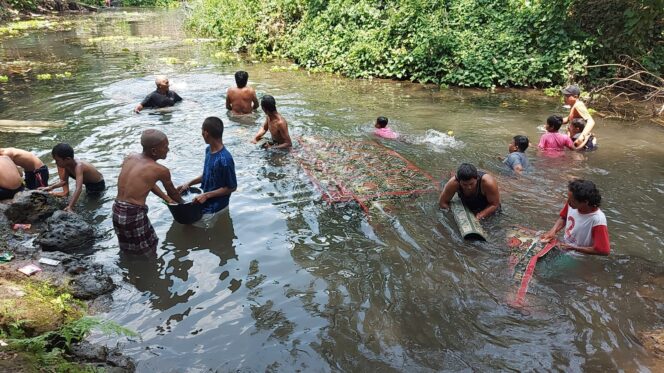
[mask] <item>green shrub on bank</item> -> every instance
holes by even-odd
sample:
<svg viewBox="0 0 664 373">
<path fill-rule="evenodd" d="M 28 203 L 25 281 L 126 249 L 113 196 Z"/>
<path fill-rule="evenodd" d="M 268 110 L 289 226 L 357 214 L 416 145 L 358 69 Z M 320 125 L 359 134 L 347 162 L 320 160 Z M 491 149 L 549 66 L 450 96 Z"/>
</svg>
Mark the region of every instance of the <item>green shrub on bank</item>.
<svg viewBox="0 0 664 373">
<path fill-rule="evenodd" d="M 195 0 L 188 22 L 190 28 L 206 36 L 218 37 L 225 47 L 233 51 L 245 51 L 262 56 L 275 56 L 291 58 L 299 65 L 321 71 L 340 72 L 351 77 L 381 77 L 466 86 L 544 86 L 560 84 L 586 76 L 585 65 L 618 61 L 620 54 L 629 54 L 661 70 L 664 48 L 661 19 L 664 12 L 664 0 L 554 0 L 550 1 L 536 0 L 340 0 Z M 604 25 L 606 9 L 614 9 L 611 21 Z M 602 70 L 602 74 L 610 74 L 612 70 Z"/>
</svg>

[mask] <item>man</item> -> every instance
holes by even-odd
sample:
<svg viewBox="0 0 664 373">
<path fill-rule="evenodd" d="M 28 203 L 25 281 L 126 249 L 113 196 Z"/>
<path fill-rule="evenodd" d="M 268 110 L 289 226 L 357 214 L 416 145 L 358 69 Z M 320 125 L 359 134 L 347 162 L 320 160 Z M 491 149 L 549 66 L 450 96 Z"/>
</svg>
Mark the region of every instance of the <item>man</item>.
<svg viewBox="0 0 664 373">
<path fill-rule="evenodd" d="M 226 103 L 226 108 L 232 112 L 232 114 L 239 115 L 249 114 L 254 110 L 258 109 L 259 105 L 255 90 L 247 85 L 248 77 L 248 73 L 244 71 L 239 71 L 235 73 L 235 79 L 237 88 L 232 87 L 227 90 Z"/>
<path fill-rule="evenodd" d="M 169 90 L 169 80 L 163 76 L 158 76 L 155 81 L 157 88 L 155 91 L 146 96 L 144 100 L 133 110 L 138 113 L 145 108 L 155 107 L 156 108 L 161 108 L 169 106 L 173 106 L 177 102 L 182 101 L 182 98 L 175 92 Z"/>
<path fill-rule="evenodd" d="M 293 145 L 289 135 L 287 122 L 277 111 L 274 97 L 266 94 L 261 101 L 261 107 L 267 116 L 265 122 L 251 142 L 255 144 L 262 140 L 265 142 L 260 146 L 266 149 L 284 149 L 289 148 Z M 263 139 L 263 137 L 268 130 L 272 136 L 271 140 Z"/>
<path fill-rule="evenodd" d="M 0 156 L 0 200 L 9 199 L 13 198 L 15 194 L 24 189 L 23 188 L 22 179 L 16 165 L 8 156 Z"/>
<path fill-rule="evenodd" d="M 202 127 L 202 136 L 208 147 L 206 147 L 203 174 L 180 186 L 178 190 L 182 192 L 186 190 L 192 185 L 201 183 L 204 193 L 195 197 L 193 202 L 202 204 L 203 218 L 196 225 L 204 227 L 213 223 L 222 211 L 228 207 L 231 194 L 237 189 L 237 183 L 233 158 L 223 143 L 223 122 L 218 117 L 209 117 L 204 120 Z"/>
<path fill-rule="evenodd" d="M 569 116 L 563 119 L 563 124 L 568 124 L 568 135 L 570 131 L 569 128 L 573 119 L 578 118 L 582 118 L 587 122 L 584 129 L 574 142 L 575 148 L 580 149 L 584 147 L 591 136 L 591 132 L 595 124 L 595 122 L 584 103 L 579 99 L 580 95 L 580 88 L 576 85 L 571 85 L 561 90 L 563 95 L 565 104 L 571 107 Z"/>
<path fill-rule="evenodd" d="M 450 207 L 450 202 L 456 192 L 461 201 L 470 211 L 474 213 L 477 219 L 482 219 L 496 212 L 500 207 L 500 200 L 499 191 L 496 179 L 492 175 L 479 171 L 472 164 L 464 163 L 459 166 L 455 175 L 446 183 L 440 196 L 439 203 L 440 208 L 446 209 Z"/>
<path fill-rule="evenodd" d="M 32 153 L 21 149 L 13 148 L 0 148 L 0 156 L 7 156 L 18 166 L 24 169 L 24 175 L 25 185 L 27 188 L 32 190 L 41 187 L 45 187 L 48 185 L 49 173 L 47 166 L 36 156 Z"/>
<path fill-rule="evenodd" d="M 610 245 L 606 218 L 604 214 L 599 208 L 601 200 L 600 192 L 592 181 L 577 179 L 570 182 L 568 186 L 568 199 L 552 229 L 540 237 L 544 242 L 555 238 L 558 231 L 565 227 L 565 231 L 562 241 L 557 247 L 578 251 L 586 254 L 603 255 L 608 255 L 610 251 Z"/>
<path fill-rule="evenodd" d="M 123 162 L 118 179 L 118 192 L 113 208 L 113 225 L 118 238 L 120 249 L 124 252 L 135 254 L 145 254 L 155 252 L 158 241 L 156 234 L 147 216 L 148 208 L 145 204 L 147 196 L 151 191 L 169 203 L 183 203 L 182 199 L 171 181 L 170 171 L 164 166 L 156 162 L 161 159 L 165 159 L 169 150 L 167 137 L 163 132 L 153 129 L 148 129 L 143 132 L 141 137 L 142 153 L 128 155 Z M 169 195 L 165 195 L 157 185 L 157 181 L 161 182 Z"/>
</svg>

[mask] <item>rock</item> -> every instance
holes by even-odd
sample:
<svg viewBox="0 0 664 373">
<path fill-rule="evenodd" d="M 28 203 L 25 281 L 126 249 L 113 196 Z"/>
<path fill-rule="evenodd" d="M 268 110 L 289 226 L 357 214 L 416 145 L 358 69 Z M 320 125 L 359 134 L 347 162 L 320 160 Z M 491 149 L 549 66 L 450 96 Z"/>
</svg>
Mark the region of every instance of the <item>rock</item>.
<svg viewBox="0 0 664 373">
<path fill-rule="evenodd" d="M 84 341 L 71 347 L 70 353 L 80 359 L 90 362 L 101 362 L 106 364 L 103 367 L 107 372 L 109 367 L 114 368 L 109 371 L 126 372 L 135 372 L 135 364 L 129 357 L 125 356 L 116 348 L 110 348 L 103 346 L 94 345 L 86 341 Z"/>
<path fill-rule="evenodd" d="M 664 329 L 652 330 L 654 331 L 644 332 L 640 333 L 640 338 L 645 348 L 661 359 L 664 358 Z"/>
<path fill-rule="evenodd" d="M 107 360 L 108 354 L 108 347 L 102 346 L 94 345 L 86 341 L 81 342 L 72 346 L 70 352 L 71 354 L 88 361 L 95 361 L 102 362 Z"/>
<path fill-rule="evenodd" d="M 50 216 L 62 206 L 62 202 L 58 200 L 48 193 L 40 191 L 31 190 L 17 193 L 13 200 L 9 203 L 4 212 L 11 223 L 35 223 Z"/>
<path fill-rule="evenodd" d="M 56 211 L 46 222 L 47 226 L 45 230 L 41 233 L 35 241 L 44 251 L 60 251 L 67 252 L 83 250 L 91 248 L 94 241 L 94 229 L 78 215 L 72 212 Z"/>
<path fill-rule="evenodd" d="M 69 284 L 69 288 L 70 292 L 75 298 L 87 300 L 95 298 L 114 290 L 115 286 L 110 276 L 100 271 L 91 270 L 74 277 Z"/>
</svg>

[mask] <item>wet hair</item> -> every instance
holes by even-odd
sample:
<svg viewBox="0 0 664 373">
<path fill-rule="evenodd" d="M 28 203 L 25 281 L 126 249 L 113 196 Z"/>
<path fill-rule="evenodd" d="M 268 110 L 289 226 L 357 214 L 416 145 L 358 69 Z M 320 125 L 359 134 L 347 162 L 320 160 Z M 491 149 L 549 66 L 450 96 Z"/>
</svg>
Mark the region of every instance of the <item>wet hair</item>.
<svg viewBox="0 0 664 373">
<path fill-rule="evenodd" d="M 144 150 L 148 150 L 157 146 L 167 139 L 167 136 L 162 132 L 156 129 L 148 129 L 144 130 L 141 136 L 141 144 Z"/>
<path fill-rule="evenodd" d="M 529 140 L 527 136 L 521 135 L 517 135 L 513 137 L 514 144 L 516 145 L 520 152 L 525 152 L 526 150 L 529 146 Z"/>
<path fill-rule="evenodd" d="M 217 139 L 222 139 L 224 127 L 221 119 L 217 117 L 207 117 L 204 121 L 202 127 L 203 131 L 206 131 L 212 138 Z"/>
<path fill-rule="evenodd" d="M 576 179 L 569 182 L 568 188 L 574 198 L 575 199 L 580 202 L 588 202 L 588 205 L 592 207 L 599 207 L 601 202 L 601 195 L 595 184 L 592 181 L 580 179 Z"/>
<path fill-rule="evenodd" d="M 276 106 L 276 102 L 273 96 L 269 95 L 264 95 L 261 100 L 261 107 L 264 111 L 269 112 L 275 112 L 277 111 Z"/>
<path fill-rule="evenodd" d="M 74 151 L 72 147 L 68 144 L 64 143 L 60 143 L 53 147 L 52 152 L 52 156 L 57 156 L 57 157 L 62 159 L 69 158 L 73 158 L 74 156 Z"/>
<path fill-rule="evenodd" d="M 235 74 L 235 78 L 236 84 L 239 88 L 243 88 L 247 85 L 248 77 L 248 73 L 245 71 L 237 71 Z"/>
<path fill-rule="evenodd" d="M 586 120 L 582 118 L 576 118 L 571 121 L 571 126 L 572 126 L 578 130 L 581 131 L 585 130 L 584 129 L 586 124 Z"/>
<path fill-rule="evenodd" d="M 547 118 L 547 123 L 550 128 L 554 130 L 548 132 L 556 132 L 559 130 L 563 123 L 563 118 L 557 115 L 553 115 Z"/>
<path fill-rule="evenodd" d="M 478 177 L 478 172 L 475 166 L 471 164 L 467 163 L 462 163 L 458 168 L 456 173 L 456 177 L 458 181 L 466 181 L 474 178 L 477 179 Z"/>
<path fill-rule="evenodd" d="M 376 119 L 376 123 L 378 124 L 380 128 L 385 128 L 388 124 L 388 118 L 381 116 Z"/>
</svg>

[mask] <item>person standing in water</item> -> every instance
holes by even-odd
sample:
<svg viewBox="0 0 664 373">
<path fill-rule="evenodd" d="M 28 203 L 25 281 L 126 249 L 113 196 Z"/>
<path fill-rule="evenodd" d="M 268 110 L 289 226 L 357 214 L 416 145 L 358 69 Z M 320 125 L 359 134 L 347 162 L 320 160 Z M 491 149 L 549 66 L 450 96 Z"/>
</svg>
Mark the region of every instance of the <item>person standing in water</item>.
<svg viewBox="0 0 664 373">
<path fill-rule="evenodd" d="M 227 90 L 226 103 L 226 109 L 231 111 L 232 114 L 239 115 L 249 114 L 258 109 L 259 103 L 255 90 L 251 87 L 247 85 L 249 74 L 245 71 L 237 71 L 235 74 L 235 79 L 237 87 L 232 87 Z"/>
<path fill-rule="evenodd" d="M 157 87 L 155 91 L 146 96 L 142 102 L 133 110 L 138 113 L 145 108 L 161 108 L 170 106 L 174 106 L 178 102 L 183 100 L 176 92 L 169 90 L 169 80 L 163 76 L 158 76 L 155 81 Z"/>
<path fill-rule="evenodd" d="M 274 97 L 266 94 L 261 101 L 261 107 L 267 116 L 263 125 L 255 136 L 251 142 L 255 144 L 262 140 L 265 140 L 261 146 L 265 149 L 286 149 L 292 147 L 292 142 L 289 135 L 287 122 L 277 111 Z M 271 140 L 263 139 L 268 130 L 272 136 Z"/>
<path fill-rule="evenodd" d="M 439 207 L 446 209 L 450 208 L 450 203 L 455 194 L 458 194 L 461 201 L 478 219 L 483 219 L 499 210 L 500 206 L 500 198 L 499 191 L 496 179 L 492 175 L 477 170 L 473 164 L 463 163 L 459 167 L 456 173 L 445 185 L 439 199 Z"/>
<path fill-rule="evenodd" d="M 592 136 L 591 131 L 593 130 L 595 123 L 586 106 L 580 99 L 580 88 L 576 85 L 571 85 L 561 90 L 563 95 L 565 104 L 571 106 L 569 115 L 563 119 L 563 124 L 568 124 L 568 133 L 571 132 L 571 123 L 574 118 L 583 118 L 586 122 L 585 126 L 583 130 L 574 141 L 574 145 L 576 149 L 583 149 L 590 137 Z"/>
</svg>

